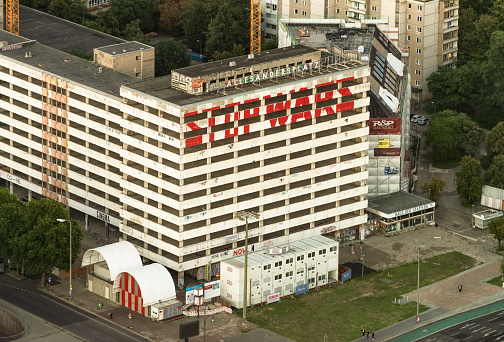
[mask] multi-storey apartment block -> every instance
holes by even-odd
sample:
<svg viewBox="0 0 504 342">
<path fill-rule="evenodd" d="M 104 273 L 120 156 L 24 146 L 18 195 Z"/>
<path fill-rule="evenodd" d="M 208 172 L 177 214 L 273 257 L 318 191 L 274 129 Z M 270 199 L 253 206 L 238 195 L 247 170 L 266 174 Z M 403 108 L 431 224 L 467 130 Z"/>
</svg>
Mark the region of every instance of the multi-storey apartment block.
<svg viewBox="0 0 504 342">
<path fill-rule="evenodd" d="M 282 20 L 284 25 L 294 23 L 290 19 L 303 19 L 307 21 L 311 19 L 327 19 L 334 20 L 330 24 L 336 19 L 341 19 L 342 23 L 369 22 L 376 19 L 387 20 L 389 28 L 379 27 L 383 32 L 387 34 L 394 29 L 399 31 L 399 37 L 388 35 L 401 48 L 406 48 L 410 50 L 409 68 L 411 75 L 412 98 L 415 102 L 420 102 L 431 97 L 428 93 L 427 78 L 433 72 L 437 71 L 438 67 L 454 68 L 457 57 L 458 31 L 458 18 L 459 0 L 428 0 L 424 1 L 404 0 L 279 0 L 278 11 L 275 19 L 265 17 L 266 25 L 277 29 L 277 36 L 282 33 L 278 31 L 283 23 L 275 22 Z M 268 35 L 272 36 L 273 32 L 267 31 Z M 283 37 L 278 37 L 280 41 Z"/>
<path fill-rule="evenodd" d="M 124 239 L 134 244 L 142 256 L 180 272 L 201 267 L 243 253 L 245 223 L 234 218 L 237 211 L 257 211 L 260 219 L 249 222 L 248 233 L 251 250 L 261 249 L 312 236 L 326 234 L 343 239 L 360 238 L 366 218 L 368 143 L 369 66 L 359 61 L 338 61 L 312 48 L 297 46 L 176 70 L 170 76 L 142 81 L 21 37 L 3 32 L 7 44 L 0 53 L 0 121 L 6 123 L 0 128 L 0 163 L 9 169 L 0 171 L 0 176 L 15 186 L 59 201 L 74 209 L 118 227 Z"/>
</svg>

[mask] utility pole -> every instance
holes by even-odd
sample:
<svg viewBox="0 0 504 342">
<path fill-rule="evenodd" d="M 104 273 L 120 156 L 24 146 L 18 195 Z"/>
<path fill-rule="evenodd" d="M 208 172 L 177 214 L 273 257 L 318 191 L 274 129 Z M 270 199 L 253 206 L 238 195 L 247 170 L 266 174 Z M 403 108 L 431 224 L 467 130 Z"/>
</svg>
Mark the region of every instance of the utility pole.
<svg viewBox="0 0 504 342">
<path fill-rule="evenodd" d="M 255 212 L 251 211 L 249 212 L 243 211 L 235 214 L 235 218 L 241 220 L 241 221 L 245 220 L 246 225 L 245 234 L 245 250 L 244 254 L 245 258 L 244 268 L 244 291 L 243 300 L 244 304 L 243 311 L 243 315 L 245 327 L 245 330 L 247 330 L 247 320 L 246 316 L 247 304 L 247 290 L 248 282 L 247 275 L 248 243 L 248 222 L 249 218 L 259 219 L 259 214 Z"/>
<path fill-rule="evenodd" d="M 418 239 L 416 239 L 417 257 L 417 262 L 418 266 L 417 271 L 417 310 L 416 321 L 419 322 L 419 293 L 420 275 L 420 269 L 419 256 L 419 252 Z"/>
</svg>

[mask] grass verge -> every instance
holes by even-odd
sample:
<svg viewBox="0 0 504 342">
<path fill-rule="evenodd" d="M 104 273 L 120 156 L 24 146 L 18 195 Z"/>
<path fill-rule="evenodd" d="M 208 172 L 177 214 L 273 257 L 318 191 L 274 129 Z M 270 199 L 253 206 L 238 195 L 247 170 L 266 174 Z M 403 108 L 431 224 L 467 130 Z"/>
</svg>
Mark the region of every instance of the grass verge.
<svg viewBox="0 0 504 342">
<path fill-rule="evenodd" d="M 392 300 L 416 289 L 417 285 L 417 263 L 412 263 L 371 274 L 367 276 L 350 280 L 342 284 L 309 292 L 303 295 L 284 299 L 280 302 L 268 305 L 255 307 L 247 310 L 247 318 L 251 322 L 297 341 L 323 341 L 326 333 L 329 341 L 350 341 L 361 336 L 360 330 L 376 331 L 393 324 L 416 315 L 416 301 L 403 305 L 394 305 Z M 420 261 L 420 286 L 425 286 L 449 277 L 474 266 L 477 262 L 472 258 L 457 252 L 452 252 Z M 382 278 L 389 279 L 390 283 L 382 282 Z M 427 307 L 420 306 L 421 312 L 427 310 Z"/>
<path fill-rule="evenodd" d="M 498 276 L 488 281 L 487 282 L 487 283 L 498 286 L 498 287 L 502 287 L 502 281 L 501 276 Z"/>
</svg>

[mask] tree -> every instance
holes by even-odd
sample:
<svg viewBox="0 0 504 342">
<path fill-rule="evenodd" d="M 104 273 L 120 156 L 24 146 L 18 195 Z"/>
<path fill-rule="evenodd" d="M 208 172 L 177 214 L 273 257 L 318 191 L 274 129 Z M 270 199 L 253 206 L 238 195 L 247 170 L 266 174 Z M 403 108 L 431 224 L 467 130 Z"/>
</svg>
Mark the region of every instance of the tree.
<svg viewBox="0 0 504 342">
<path fill-rule="evenodd" d="M 66 20 L 72 20 L 73 16 L 72 11 L 69 4 L 64 0 L 53 0 L 49 6 L 48 9 L 48 14 L 56 16 Z"/>
<path fill-rule="evenodd" d="M 494 238 L 497 240 L 498 244 L 498 250 L 502 250 L 501 241 L 504 240 L 504 217 L 500 217 L 491 220 L 488 225 L 489 229 L 489 233 L 494 235 Z"/>
<path fill-rule="evenodd" d="M 426 139 L 426 143 L 433 145 L 433 153 L 435 161 L 453 160 L 460 158 L 460 149 L 463 143 L 466 147 L 466 152 L 473 153 L 477 147 L 483 140 L 483 131 L 477 127 L 476 123 L 471 120 L 466 114 L 457 112 L 450 110 L 446 110 L 435 114 L 427 129 L 423 134 Z"/>
<path fill-rule="evenodd" d="M 70 50 L 70 54 L 71 54 L 78 57 L 83 59 L 92 61 L 93 59 L 93 54 L 88 54 L 83 48 L 79 47 L 79 48 Z"/>
<path fill-rule="evenodd" d="M 484 183 L 483 178 L 481 175 L 481 167 L 477 160 L 470 156 L 464 156 L 461 163 L 462 169 L 456 173 L 457 192 L 461 197 L 466 199 L 469 203 L 473 203 L 473 202 L 481 197 L 482 191 L 482 187 Z"/>
<path fill-rule="evenodd" d="M 181 30 L 182 28 L 181 16 L 183 11 L 188 5 L 188 0 L 163 0 L 159 7 L 160 16 L 159 23 L 159 28 L 165 30 L 170 31 L 177 30 Z"/>
<path fill-rule="evenodd" d="M 493 32 L 499 29 L 499 21 L 494 17 L 487 15 L 476 16 L 473 10 L 464 10 L 464 14 L 468 14 L 468 18 L 463 19 L 464 23 L 459 25 L 465 25 L 464 30 L 461 34 L 459 45 L 462 62 L 461 66 L 469 62 L 475 62 L 479 63 L 485 60 L 485 55 L 490 47 L 490 38 Z"/>
<path fill-rule="evenodd" d="M 16 196 L 11 194 L 7 188 L 0 188 L 0 254 L 11 256 L 12 254 L 12 241 L 17 231 L 21 228 L 22 222 L 21 218 L 24 214 L 23 205 Z"/>
<path fill-rule="evenodd" d="M 156 77 L 170 74 L 171 70 L 179 68 L 186 67 L 190 65 L 190 58 L 187 54 L 187 47 L 181 43 L 177 41 L 173 40 L 169 40 L 165 41 L 161 41 L 155 48 L 155 73 Z"/>
<path fill-rule="evenodd" d="M 239 56 L 243 56 L 246 52 L 245 48 L 240 44 L 233 44 L 233 48 L 231 51 L 227 51 L 219 52 L 214 53 L 213 58 L 215 60 L 221 60 Z"/>
<path fill-rule="evenodd" d="M 213 57 L 216 52 L 232 51 L 235 44 L 245 46 L 249 46 L 250 32 L 250 2 L 245 0 L 226 0 L 221 2 L 215 17 L 208 26 L 208 31 L 205 49 L 207 55 Z"/>
<path fill-rule="evenodd" d="M 50 272 L 55 268 L 69 270 L 69 259 L 70 231 L 68 222 L 58 222 L 57 219 L 69 219 L 68 213 L 63 205 L 50 199 L 42 199 L 40 200 L 33 200 L 26 204 L 21 230 L 17 232 L 16 236 L 12 242 L 12 248 L 13 252 L 12 257 L 13 261 L 17 263 L 23 263 L 26 274 L 35 274 L 42 273 L 42 286 L 45 281 L 45 274 Z M 77 259 L 82 239 L 84 235 L 78 221 L 72 220 L 72 263 Z"/>
<path fill-rule="evenodd" d="M 422 185 L 421 190 L 422 188 L 423 193 L 428 193 L 429 195 L 429 200 L 437 202 L 442 196 L 442 190 L 445 185 L 446 185 L 446 181 L 443 180 L 434 176 L 431 180 L 430 184 L 426 182 Z"/>
<path fill-rule="evenodd" d="M 159 12 L 158 8 L 161 0 L 111 0 L 111 2 L 109 10 L 119 23 L 120 27 L 124 29 L 127 25 L 133 21 L 138 20 L 140 29 L 145 33 L 148 33 L 156 29 L 159 19 Z M 199 21 L 195 21 L 193 26 L 199 26 L 195 24 Z"/>
<path fill-rule="evenodd" d="M 108 34 L 111 34 L 115 36 L 119 36 L 120 32 L 119 29 L 119 22 L 114 16 L 112 12 L 107 10 L 108 11 L 102 11 L 98 13 L 95 22 L 102 27 L 106 29 Z"/>
<path fill-rule="evenodd" d="M 136 41 L 147 44 L 149 41 L 148 39 L 143 33 L 139 26 L 139 20 L 134 20 L 128 24 L 122 33 L 123 37 L 128 40 L 135 41 Z"/>
<path fill-rule="evenodd" d="M 272 39 L 268 39 L 262 43 L 261 51 L 265 51 L 278 48 L 278 39 L 276 38 Z"/>
<path fill-rule="evenodd" d="M 206 43 L 206 30 L 212 20 L 217 14 L 220 2 L 220 0 L 188 0 L 187 6 L 184 9 L 181 14 L 182 25 L 185 37 L 185 44 L 193 51 L 199 51 L 200 42 Z M 193 24 L 198 22 L 198 25 Z"/>
<path fill-rule="evenodd" d="M 433 94 L 433 100 L 436 104 L 437 112 L 447 109 L 458 111 L 467 111 L 468 108 L 472 108 L 472 98 L 477 90 L 481 73 L 479 70 L 479 65 L 473 63 L 469 63 L 459 68 L 454 69 L 450 69 L 439 67 L 437 72 L 432 73 L 427 79 L 428 88 L 430 93 Z"/>
<path fill-rule="evenodd" d="M 485 174 L 485 180 L 486 184 L 500 189 L 504 189 L 504 155 L 498 155 L 493 158 L 490 166 Z"/>
<path fill-rule="evenodd" d="M 494 156 L 500 154 L 504 154 L 504 121 L 501 121 L 487 134 L 485 142 L 485 149 L 488 155 Z"/>
</svg>

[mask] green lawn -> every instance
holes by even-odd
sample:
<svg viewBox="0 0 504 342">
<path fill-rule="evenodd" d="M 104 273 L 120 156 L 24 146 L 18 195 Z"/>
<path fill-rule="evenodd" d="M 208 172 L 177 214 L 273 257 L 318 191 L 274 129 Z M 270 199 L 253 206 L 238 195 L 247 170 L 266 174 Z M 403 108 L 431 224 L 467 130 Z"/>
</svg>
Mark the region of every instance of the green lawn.
<svg viewBox="0 0 504 342">
<path fill-rule="evenodd" d="M 317 341 L 323 341 L 326 333 L 329 341 L 350 341 L 361 336 L 361 329 L 376 331 L 400 321 L 416 315 L 416 301 L 401 306 L 392 303 L 395 298 L 417 289 L 417 263 L 412 263 L 347 281 L 342 284 L 314 291 L 269 305 L 259 306 L 247 310 L 247 316 L 248 320 L 270 330 L 300 342 Z M 420 265 L 421 286 L 425 286 L 454 275 L 475 265 L 476 261 L 472 258 L 457 252 L 446 254 L 423 260 Z M 391 283 L 380 281 L 381 277 L 388 279 Z M 425 311 L 428 307 L 421 307 L 421 311 Z"/>
<path fill-rule="evenodd" d="M 500 287 L 502 287 L 502 280 L 501 276 L 498 276 L 486 282 Z"/>
</svg>

